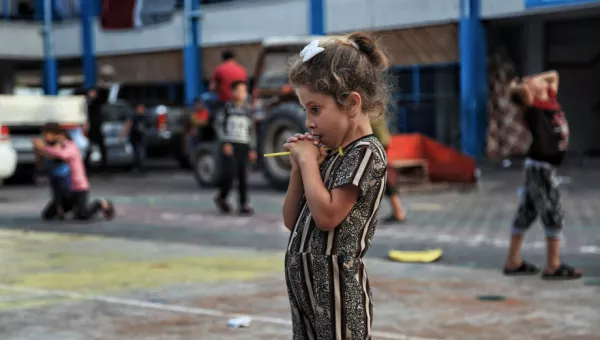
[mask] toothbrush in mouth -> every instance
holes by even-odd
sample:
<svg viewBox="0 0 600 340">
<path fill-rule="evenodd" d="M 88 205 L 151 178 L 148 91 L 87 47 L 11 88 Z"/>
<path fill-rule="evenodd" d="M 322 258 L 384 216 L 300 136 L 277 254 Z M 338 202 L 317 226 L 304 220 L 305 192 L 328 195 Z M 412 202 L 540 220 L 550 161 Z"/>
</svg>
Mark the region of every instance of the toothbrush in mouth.
<svg viewBox="0 0 600 340">
<path fill-rule="evenodd" d="M 264 154 L 264 157 L 274 157 L 290 155 L 292 153 L 288 151 L 283 151 L 285 152 L 280 152 L 270 153 Z M 339 147 L 338 150 L 340 156 L 343 156 L 343 151 L 341 147 Z M 320 136 L 318 135 L 313 135 L 314 138 L 319 139 Z M 321 142 L 318 146 L 318 147 L 322 147 L 323 145 Z M 331 148 L 326 148 L 326 150 L 331 150 Z"/>
</svg>

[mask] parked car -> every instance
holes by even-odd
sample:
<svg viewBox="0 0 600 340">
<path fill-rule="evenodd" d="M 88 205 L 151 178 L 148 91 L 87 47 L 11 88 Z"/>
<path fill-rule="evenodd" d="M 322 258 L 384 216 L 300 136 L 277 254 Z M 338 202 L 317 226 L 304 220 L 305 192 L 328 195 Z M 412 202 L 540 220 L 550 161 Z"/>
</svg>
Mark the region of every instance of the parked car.
<svg viewBox="0 0 600 340">
<path fill-rule="evenodd" d="M 0 124 L 0 183 L 4 180 L 11 177 L 14 173 L 16 168 L 17 162 L 17 154 L 11 142 L 10 137 L 10 133 L 8 127 L 5 125 Z"/>
<path fill-rule="evenodd" d="M 133 149 L 131 144 L 127 138 L 121 138 L 121 134 L 123 130 L 126 119 L 134 114 L 134 109 L 127 101 L 118 100 L 112 103 L 105 104 L 101 111 L 103 119 L 102 130 L 107 153 L 107 165 L 110 167 L 120 167 L 131 168 L 134 162 Z M 91 144 L 91 151 L 89 162 L 91 167 L 96 167 L 100 165 L 101 159 L 101 154 L 98 146 Z"/>
<path fill-rule="evenodd" d="M 182 109 L 170 107 L 163 105 L 148 106 L 146 113 L 147 118 L 146 127 L 147 138 L 146 142 L 146 156 L 150 158 L 159 157 L 174 157 L 178 159 L 182 159 L 180 143 L 182 139 L 182 129 L 180 116 L 182 112 Z M 122 86 L 118 83 L 114 83 L 109 86 L 108 104 L 114 104 L 119 101 L 128 100 L 122 94 Z M 135 105 L 139 103 L 129 103 Z"/>
<path fill-rule="evenodd" d="M 177 159 L 181 159 L 180 152 L 181 150 L 178 143 L 181 141 L 183 128 L 181 124 L 181 116 L 184 109 L 172 107 L 168 107 L 164 105 L 156 105 L 158 106 L 149 107 L 146 113 L 147 118 L 146 133 L 146 153 L 148 157 L 174 157 Z"/>
</svg>

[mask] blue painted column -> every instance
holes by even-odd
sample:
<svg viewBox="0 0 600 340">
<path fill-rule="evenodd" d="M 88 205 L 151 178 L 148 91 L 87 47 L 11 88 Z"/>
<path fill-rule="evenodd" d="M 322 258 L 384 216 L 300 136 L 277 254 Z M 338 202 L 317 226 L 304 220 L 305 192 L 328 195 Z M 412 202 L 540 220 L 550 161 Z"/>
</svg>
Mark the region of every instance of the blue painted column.
<svg viewBox="0 0 600 340">
<path fill-rule="evenodd" d="M 10 13 L 9 12 L 9 0 L 2 0 L 2 4 L 3 16 L 6 20 L 8 18 Z"/>
<path fill-rule="evenodd" d="M 476 26 L 476 39 L 477 43 L 476 54 L 476 71 L 475 76 L 477 107 L 475 120 L 476 140 L 474 147 L 476 158 L 480 159 L 484 158 L 486 154 L 487 128 L 489 120 L 488 103 L 488 65 L 487 61 L 488 57 L 487 36 L 485 27 L 481 20 L 477 20 L 475 24 Z M 477 9 L 480 11 L 480 7 Z"/>
<path fill-rule="evenodd" d="M 202 90 L 202 84 L 200 81 L 202 78 L 202 73 L 201 52 L 199 32 L 200 8 L 199 0 L 185 0 L 184 5 L 184 44 L 183 59 L 184 65 L 184 81 L 185 105 L 192 105 L 195 98 L 198 97 Z"/>
<path fill-rule="evenodd" d="M 58 78 L 57 63 L 53 53 L 52 24 L 52 5 L 51 0 L 44 0 L 43 5 L 43 34 L 44 56 L 44 89 L 46 95 L 58 95 Z"/>
<path fill-rule="evenodd" d="M 325 0 L 308 0 L 309 8 L 309 33 L 312 35 L 325 35 Z"/>
<path fill-rule="evenodd" d="M 487 123 L 486 101 L 487 91 L 487 59 L 485 31 L 479 17 L 480 9 L 480 0 L 461 0 L 461 9 L 459 35 L 460 65 L 460 108 L 461 146 L 462 152 L 478 160 L 483 156 L 485 143 L 485 131 Z"/>
<path fill-rule="evenodd" d="M 96 62 L 94 44 L 94 33 L 92 24 L 94 16 L 94 5 L 91 0 L 90 0 L 80 2 L 81 37 L 82 55 L 82 64 L 84 79 L 84 87 L 88 89 L 96 85 Z"/>
</svg>

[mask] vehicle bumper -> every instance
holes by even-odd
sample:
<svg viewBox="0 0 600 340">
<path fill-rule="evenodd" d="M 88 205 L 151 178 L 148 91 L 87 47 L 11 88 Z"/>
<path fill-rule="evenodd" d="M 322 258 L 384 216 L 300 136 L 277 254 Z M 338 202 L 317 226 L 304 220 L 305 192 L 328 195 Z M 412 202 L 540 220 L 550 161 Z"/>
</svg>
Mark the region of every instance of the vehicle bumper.
<svg viewBox="0 0 600 340">
<path fill-rule="evenodd" d="M 5 179 L 11 177 L 14 173 L 16 168 L 17 162 L 17 154 L 13 147 L 10 143 L 2 143 L 0 146 L 0 159 L 2 160 L 0 163 L 0 179 Z"/>
<path fill-rule="evenodd" d="M 147 147 L 155 147 L 170 146 L 174 137 L 174 132 L 168 130 L 159 132 L 155 131 L 148 133 L 145 137 L 145 143 Z"/>
<path fill-rule="evenodd" d="M 128 166 L 132 164 L 134 159 L 133 150 L 131 144 L 127 142 L 123 142 L 118 144 L 110 144 L 106 146 L 107 156 L 107 166 Z M 100 150 L 96 145 L 92 146 L 89 162 L 91 166 L 97 166 L 101 164 L 101 157 Z"/>
</svg>

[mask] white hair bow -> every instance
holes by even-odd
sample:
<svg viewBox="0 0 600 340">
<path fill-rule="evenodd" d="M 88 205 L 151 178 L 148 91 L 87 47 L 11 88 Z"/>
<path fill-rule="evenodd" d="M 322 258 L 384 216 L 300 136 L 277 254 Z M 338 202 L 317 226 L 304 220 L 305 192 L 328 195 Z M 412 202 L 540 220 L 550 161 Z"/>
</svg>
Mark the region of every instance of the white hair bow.
<svg viewBox="0 0 600 340">
<path fill-rule="evenodd" d="M 305 62 L 309 60 L 316 55 L 324 51 L 324 47 L 319 47 L 319 41 L 317 40 L 313 40 L 310 44 L 306 45 L 302 51 L 300 52 L 300 56 L 303 57 L 303 62 Z"/>
</svg>

